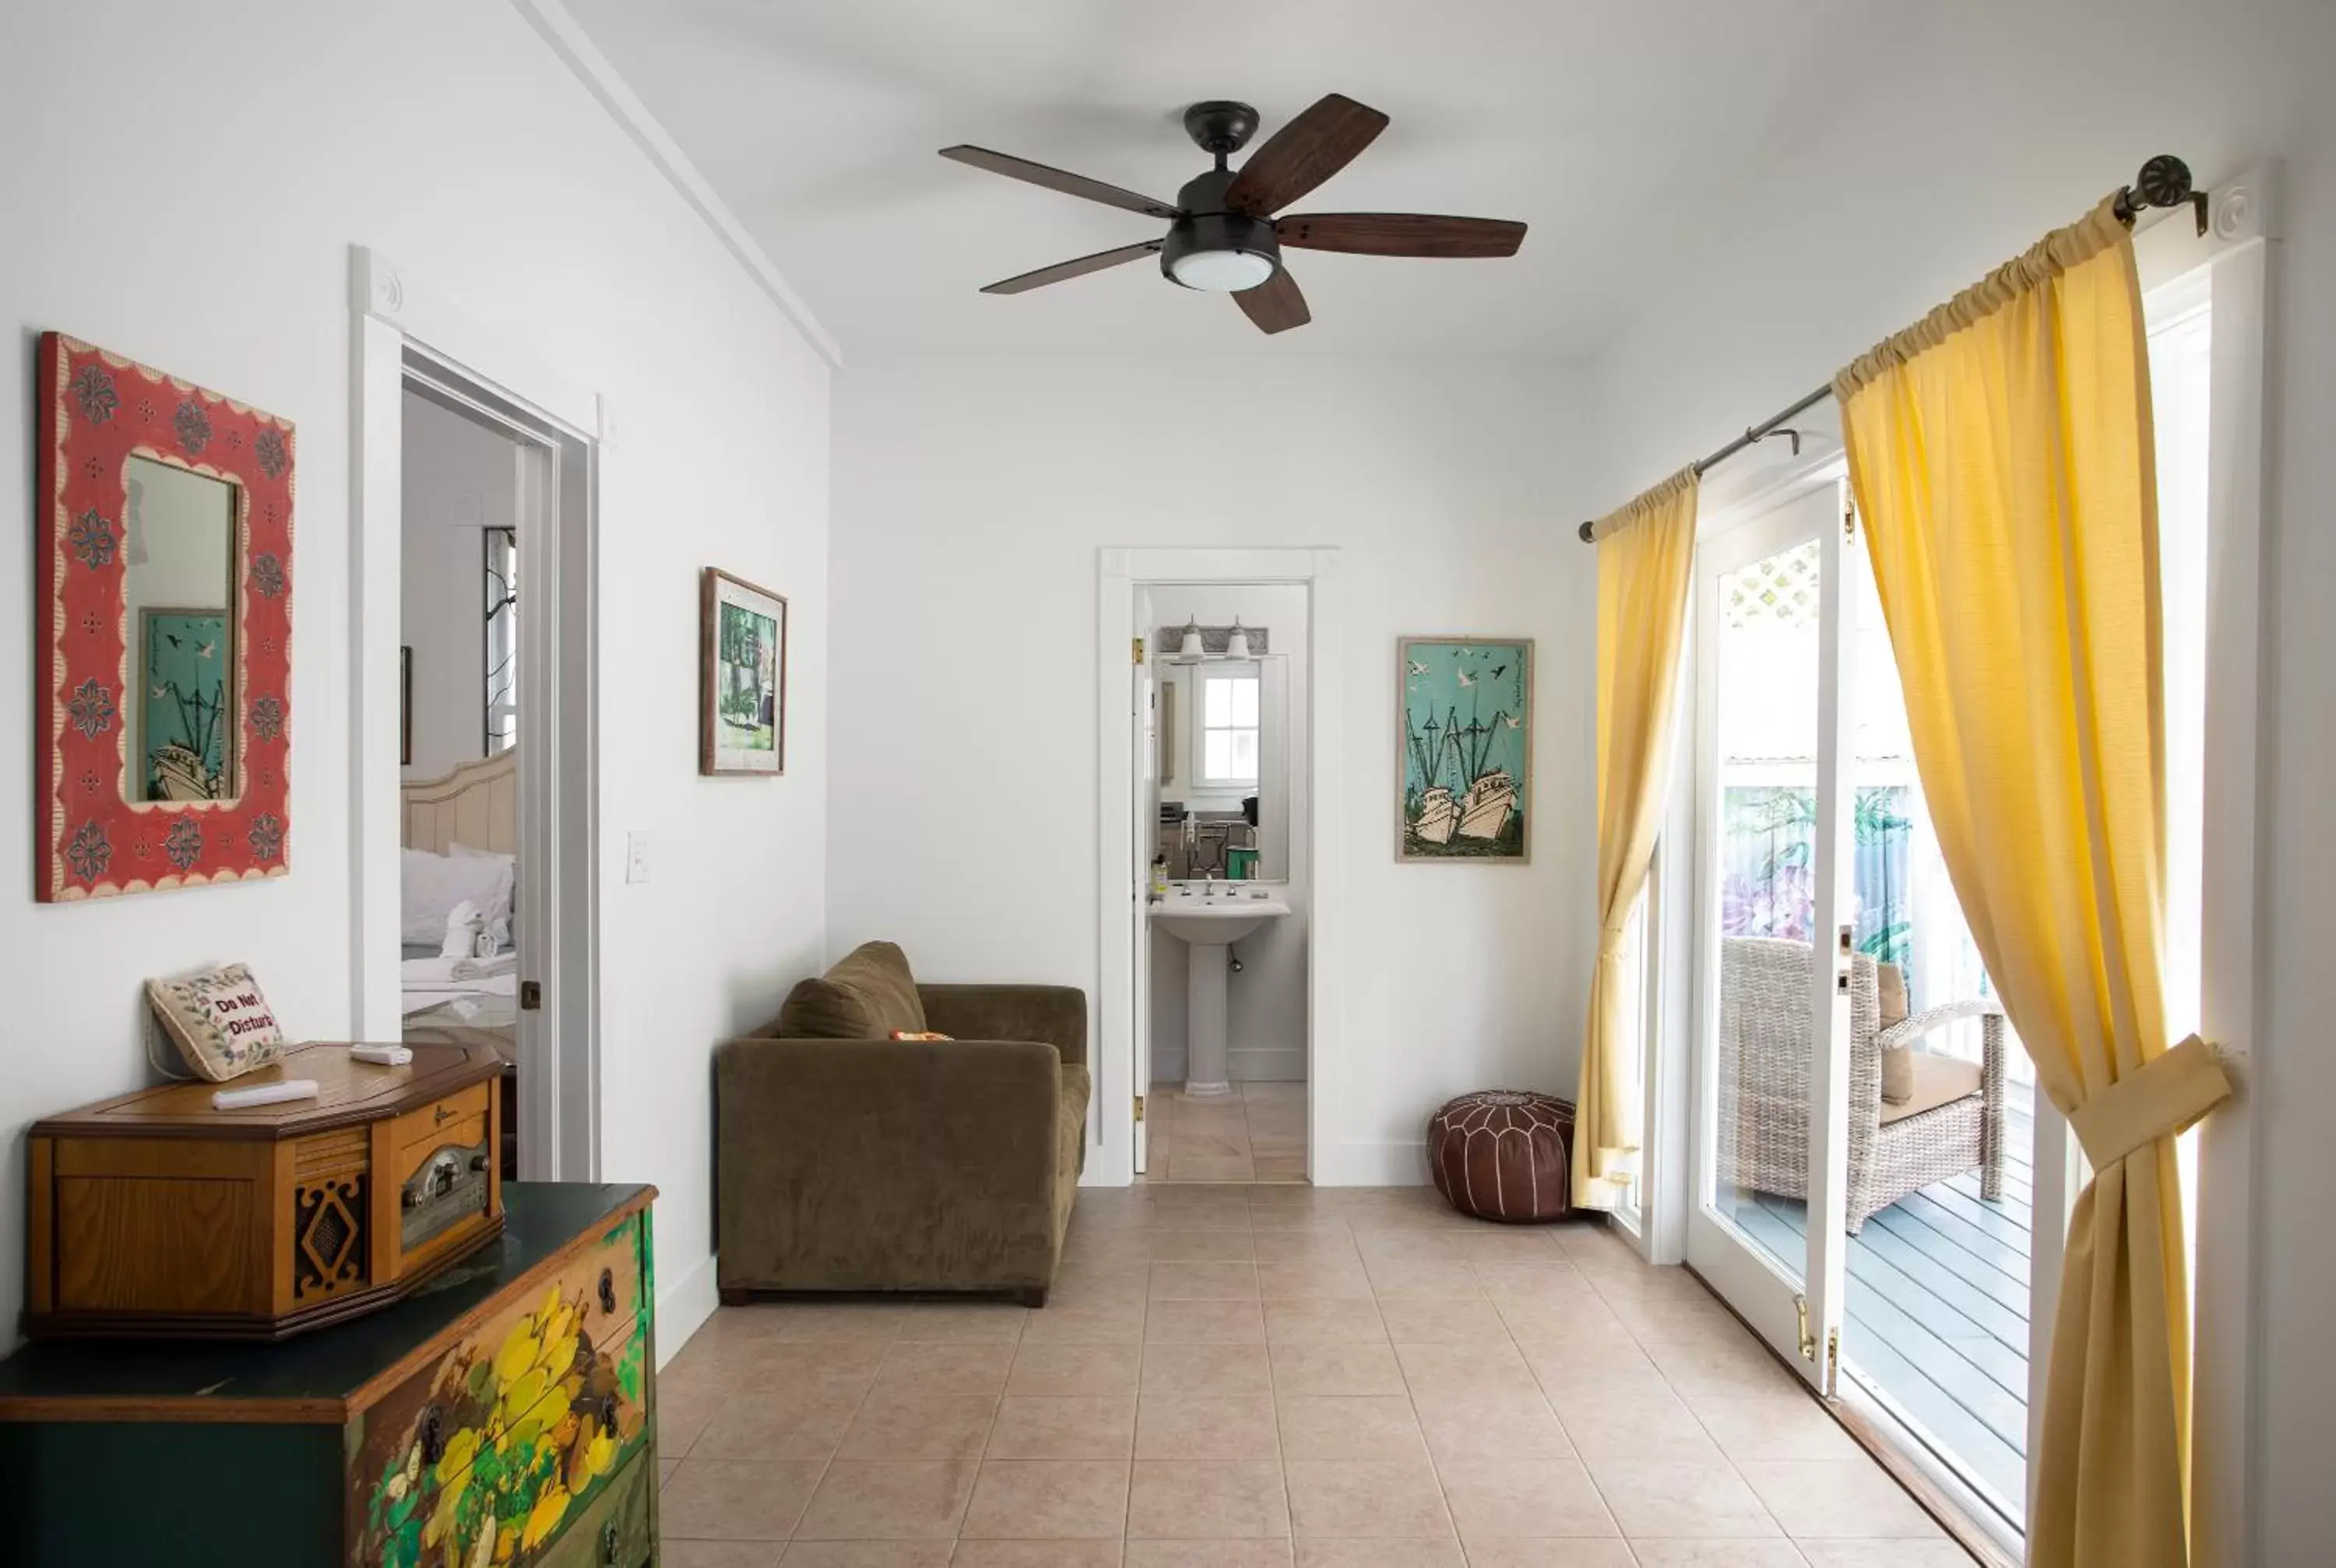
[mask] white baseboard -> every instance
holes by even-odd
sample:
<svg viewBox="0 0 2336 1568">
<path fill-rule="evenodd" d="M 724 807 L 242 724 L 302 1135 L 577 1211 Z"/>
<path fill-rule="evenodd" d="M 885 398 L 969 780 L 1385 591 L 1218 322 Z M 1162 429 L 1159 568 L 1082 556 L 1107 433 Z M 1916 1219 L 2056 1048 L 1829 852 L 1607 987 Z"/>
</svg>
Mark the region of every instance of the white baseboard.
<svg viewBox="0 0 2336 1568">
<path fill-rule="evenodd" d="M 1334 1160 L 1318 1163 L 1315 1178 L 1317 1185 L 1368 1186 L 1411 1186 L 1429 1184 L 1424 1140 L 1367 1141 L 1352 1139 L 1333 1146 Z"/>
<path fill-rule="evenodd" d="M 1235 1082 L 1301 1082 L 1305 1079 L 1306 1059 L 1303 1047 L 1234 1047 L 1229 1050 L 1229 1075 Z"/>
<path fill-rule="evenodd" d="M 678 1350 L 708 1320 L 719 1305 L 715 1256 L 709 1255 L 680 1280 L 657 1294 L 656 1321 L 658 1370 L 662 1370 Z"/>
</svg>

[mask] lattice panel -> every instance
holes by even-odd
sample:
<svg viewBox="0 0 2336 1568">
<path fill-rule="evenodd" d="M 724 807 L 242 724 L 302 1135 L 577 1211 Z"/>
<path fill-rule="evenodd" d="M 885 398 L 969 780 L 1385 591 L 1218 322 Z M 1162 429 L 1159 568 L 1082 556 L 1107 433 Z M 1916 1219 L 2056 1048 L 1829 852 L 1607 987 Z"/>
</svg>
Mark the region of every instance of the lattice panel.
<svg viewBox="0 0 2336 1568">
<path fill-rule="evenodd" d="M 1794 627 L 1815 624 L 1820 609 L 1819 541 L 1812 541 L 1741 568 L 1723 578 L 1721 609 L 1724 625 L 1733 629 L 1763 624 Z"/>
</svg>

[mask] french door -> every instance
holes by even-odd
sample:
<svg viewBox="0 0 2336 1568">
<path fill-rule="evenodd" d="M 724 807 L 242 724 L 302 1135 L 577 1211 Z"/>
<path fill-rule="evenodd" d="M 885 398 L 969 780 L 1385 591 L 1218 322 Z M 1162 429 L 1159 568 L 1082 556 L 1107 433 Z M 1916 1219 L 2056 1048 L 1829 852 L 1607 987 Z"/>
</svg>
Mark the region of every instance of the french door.
<svg viewBox="0 0 2336 1568">
<path fill-rule="evenodd" d="M 1847 484 L 1824 481 L 1698 546 L 1695 589 L 1695 1065 L 1688 1260 L 1815 1390 L 1830 1395 L 1837 1374 L 1844 1297 L 1851 907 L 1842 716 L 1853 711 L 1843 609 Z M 1748 829 L 1770 848 L 1757 875 L 1734 867 Z"/>
</svg>

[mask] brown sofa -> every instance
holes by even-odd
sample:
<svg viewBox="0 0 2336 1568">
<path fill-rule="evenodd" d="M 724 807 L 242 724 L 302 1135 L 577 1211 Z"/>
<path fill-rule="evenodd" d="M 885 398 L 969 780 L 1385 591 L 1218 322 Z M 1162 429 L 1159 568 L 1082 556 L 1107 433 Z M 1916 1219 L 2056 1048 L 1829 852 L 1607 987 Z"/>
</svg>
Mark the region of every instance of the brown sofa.
<svg viewBox="0 0 2336 1568">
<path fill-rule="evenodd" d="M 756 1291 L 1014 1291 L 1027 1305 L 1040 1306 L 1055 1275 L 1082 1164 L 1091 1078 L 1085 1059 L 1086 998 L 1073 987 L 917 984 L 899 947 L 869 942 L 819 978 L 797 984 L 775 1021 L 751 1037 L 722 1043 L 715 1055 L 718 1284 L 725 1303 L 741 1303 Z M 947 1040 L 896 1039 L 894 1032 L 947 1034 Z"/>
</svg>

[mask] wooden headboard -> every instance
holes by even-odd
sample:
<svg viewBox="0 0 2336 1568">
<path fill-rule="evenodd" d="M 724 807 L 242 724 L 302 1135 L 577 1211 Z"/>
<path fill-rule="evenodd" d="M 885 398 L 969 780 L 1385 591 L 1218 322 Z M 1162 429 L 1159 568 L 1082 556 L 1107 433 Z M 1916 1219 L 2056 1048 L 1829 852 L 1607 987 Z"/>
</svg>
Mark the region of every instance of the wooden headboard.
<svg viewBox="0 0 2336 1568">
<path fill-rule="evenodd" d="M 481 760 L 463 763 L 439 778 L 404 783 L 402 792 L 402 842 L 404 846 L 445 854 L 457 841 L 471 848 L 517 854 L 517 796 L 516 746 Z"/>
</svg>

